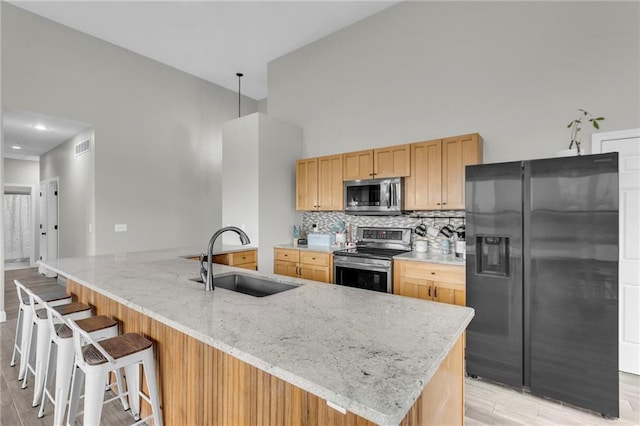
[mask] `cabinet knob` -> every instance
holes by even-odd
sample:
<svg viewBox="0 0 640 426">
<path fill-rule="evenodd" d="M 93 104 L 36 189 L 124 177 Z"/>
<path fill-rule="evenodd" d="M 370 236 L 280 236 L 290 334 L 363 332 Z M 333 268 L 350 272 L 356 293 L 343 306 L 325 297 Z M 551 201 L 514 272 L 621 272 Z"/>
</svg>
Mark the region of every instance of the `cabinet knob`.
<svg viewBox="0 0 640 426">
<path fill-rule="evenodd" d="M 431 272 L 431 275 L 435 275 L 435 272 Z"/>
<path fill-rule="evenodd" d="M 443 201 L 442 205 L 446 205 L 448 203 L 444 202 Z"/>
<path fill-rule="evenodd" d="M 434 298 L 437 298 L 437 287 L 434 287 Z"/>
<path fill-rule="evenodd" d="M 431 286 L 429 286 L 428 289 L 428 297 L 431 297 Z"/>
<path fill-rule="evenodd" d="M 316 260 L 316 258 L 314 257 L 312 257 L 312 260 Z"/>
<path fill-rule="evenodd" d="M 246 256 L 242 256 L 243 261 L 245 258 L 246 260 Z"/>
<path fill-rule="evenodd" d="M 441 203 L 436 203 L 436 205 L 441 205 Z"/>
</svg>

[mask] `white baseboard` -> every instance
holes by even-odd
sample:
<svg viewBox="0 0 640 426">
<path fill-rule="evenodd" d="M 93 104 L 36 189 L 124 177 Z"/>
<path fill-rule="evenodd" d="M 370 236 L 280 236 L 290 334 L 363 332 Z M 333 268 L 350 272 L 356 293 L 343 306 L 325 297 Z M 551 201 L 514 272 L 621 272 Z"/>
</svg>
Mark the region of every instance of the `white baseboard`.
<svg viewBox="0 0 640 426">
<path fill-rule="evenodd" d="M 6 311 L 2 310 L 1 312 L 0 310 L 0 323 L 6 322 Z"/>
</svg>

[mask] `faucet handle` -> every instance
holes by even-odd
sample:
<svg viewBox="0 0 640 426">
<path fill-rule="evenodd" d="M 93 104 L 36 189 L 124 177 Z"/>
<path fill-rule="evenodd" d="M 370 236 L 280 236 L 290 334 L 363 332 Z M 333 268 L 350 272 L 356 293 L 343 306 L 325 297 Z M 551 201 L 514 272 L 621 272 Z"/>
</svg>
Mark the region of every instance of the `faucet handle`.
<svg viewBox="0 0 640 426">
<path fill-rule="evenodd" d="M 200 264 L 200 276 L 204 283 L 206 283 L 208 272 L 207 268 L 205 266 L 206 255 L 207 254 L 203 253 L 199 256 Z"/>
</svg>

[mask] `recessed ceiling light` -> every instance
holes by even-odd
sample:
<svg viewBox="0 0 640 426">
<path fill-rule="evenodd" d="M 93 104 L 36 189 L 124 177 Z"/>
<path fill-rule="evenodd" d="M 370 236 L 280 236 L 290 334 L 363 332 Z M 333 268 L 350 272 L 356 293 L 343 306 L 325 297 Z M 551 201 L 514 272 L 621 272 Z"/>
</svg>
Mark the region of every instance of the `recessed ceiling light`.
<svg viewBox="0 0 640 426">
<path fill-rule="evenodd" d="M 33 126 L 35 129 L 43 131 L 48 130 L 50 129 L 46 126 L 42 124 L 37 124 Z"/>
<path fill-rule="evenodd" d="M 15 145 L 13 145 L 12 148 L 16 150 L 21 150 L 22 148 L 22 147 Z"/>
</svg>

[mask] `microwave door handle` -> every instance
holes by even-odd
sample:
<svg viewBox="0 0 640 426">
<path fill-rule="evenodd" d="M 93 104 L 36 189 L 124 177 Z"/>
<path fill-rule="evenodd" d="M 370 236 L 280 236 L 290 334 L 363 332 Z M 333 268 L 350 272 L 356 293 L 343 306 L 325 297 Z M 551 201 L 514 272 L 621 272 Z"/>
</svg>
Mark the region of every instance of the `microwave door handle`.
<svg viewBox="0 0 640 426">
<path fill-rule="evenodd" d="M 395 183 L 391 185 L 391 196 L 393 199 L 393 205 L 396 206 L 398 205 L 398 191 L 396 187 L 396 185 Z"/>
</svg>

